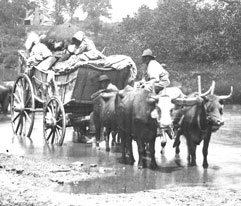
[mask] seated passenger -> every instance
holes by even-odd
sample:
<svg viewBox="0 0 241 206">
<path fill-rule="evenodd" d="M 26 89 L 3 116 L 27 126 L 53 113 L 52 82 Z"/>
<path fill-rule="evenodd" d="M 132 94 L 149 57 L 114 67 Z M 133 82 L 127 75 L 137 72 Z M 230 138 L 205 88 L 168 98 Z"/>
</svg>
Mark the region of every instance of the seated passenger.
<svg viewBox="0 0 241 206">
<path fill-rule="evenodd" d="M 28 68 L 30 69 L 34 66 L 36 66 L 41 62 L 48 57 L 52 55 L 52 53 L 45 44 L 42 43 L 41 44 L 39 35 L 33 32 L 31 32 L 28 36 L 26 41 L 25 43 L 25 47 L 27 50 L 29 54 L 29 56 L 26 63 Z"/>
<path fill-rule="evenodd" d="M 169 75 L 169 73 L 164 68 L 162 63 L 162 65 L 158 62 L 156 60 L 154 55 L 153 57 L 152 51 L 149 49 L 147 49 L 143 51 L 142 58 L 143 63 L 146 65 L 145 74 L 144 73 L 145 88 L 147 88 L 154 84 L 154 89 L 157 94 L 170 84 Z"/>
<path fill-rule="evenodd" d="M 84 33 L 82 31 L 79 31 L 73 36 L 72 41 L 73 45 L 74 43 L 73 54 L 78 55 L 80 60 L 85 60 L 83 61 L 90 60 L 94 60 L 101 59 L 105 58 L 105 54 L 104 56 L 100 51 L 99 52 L 96 48 L 93 42 L 93 41 L 86 37 Z"/>
</svg>

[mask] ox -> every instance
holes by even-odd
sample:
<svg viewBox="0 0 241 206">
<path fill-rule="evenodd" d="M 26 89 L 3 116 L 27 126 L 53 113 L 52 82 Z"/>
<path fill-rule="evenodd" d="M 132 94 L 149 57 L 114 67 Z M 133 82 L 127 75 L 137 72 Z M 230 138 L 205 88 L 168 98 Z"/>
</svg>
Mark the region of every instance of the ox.
<svg viewBox="0 0 241 206">
<path fill-rule="evenodd" d="M 155 94 L 144 89 L 134 89 L 127 87 L 117 95 L 115 103 L 116 104 L 118 123 L 118 133 L 121 137 L 122 151 L 122 160 L 126 163 L 126 155 L 125 153 L 127 148 L 129 155 L 129 163 L 132 164 L 135 162 L 132 151 L 132 138 L 137 142 L 139 158 L 138 165 L 139 168 L 143 168 L 143 157 L 145 154 L 145 143 L 148 142 L 150 150 L 151 163 L 150 168 L 156 168 L 157 166 L 155 159 L 155 142 L 157 131 L 157 125 L 155 119 L 151 118 L 151 113 L 155 108 L 156 99 Z"/>
<path fill-rule="evenodd" d="M 167 141 L 166 134 L 168 135 L 170 139 L 172 139 L 174 134 L 173 133 L 173 126 L 172 121 L 173 123 L 173 117 L 172 113 L 176 105 L 172 103 L 172 99 L 181 98 L 187 97 L 182 92 L 179 87 L 167 87 L 157 96 L 158 100 L 155 110 L 152 112 L 151 116 L 157 120 L 158 126 L 158 132 L 157 132 L 161 137 L 161 148 L 162 146 L 161 153 L 163 154 L 165 146 Z"/>
<path fill-rule="evenodd" d="M 145 143 L 148 143 L 150 152 L 151 162 L 151 167 L 153 168 L 157 167 L 155 159 L 155 141 L 157 134 L 157 129 L 164 131 L 164 130 L 168 131 L 171 127 L 172 120 L 170 115 L 173 105 L 170 100 L 175 96 L 175 98 L 182 97 L 183 94 L 179 88 L 171 89 L 164 94 L 156 95 L 153 93 L 144 89 L 139 88 L 135 89 L 129 87 L 119 92 L 116 99 L 116 103 L 118 128 L 118 133 L 121 137 L 122 147 L 122 158 L 126 163 L 125 154 L 125 149 L 127 149 L 129 153 L 129 163 L 131 164 L 135 161 L 132 152 L 132 138 L 137 142 L 139 156 L 138 167 L 141 168 L 143 167 L 143 158 L 146 154 L 145 147 Z M 174 92 L 173 96 L 170 94 Z M 169 92 L 170 96 L 167 95 Z"/>
<path fill-rule="evenodd" d="M 93 101 L 93 119 L 96 131 L 96 135 L 97 147 L 99 146 L 99 142 L 103 135 L 106 143 L 106 151 L 108 152 L 110 151 L 109 140 L 110 133 L 113 132 L 112 134 L 117 131 L 116 111 L 115 110 L 115 100 L 117 92 L 113 91 L 108 91 L 110 92 L 104 92 L 100 93 L 97 95 L 92 95 Z M 114 135 L 112 135 L 114 140 Z"/>
<path fill-rule="evenodd" d="M 211 94 L 206 95 L 198 95 L 197 93 L 189 95 L 186 99 L 178 98 L 174 100 L 175 104 L 184 105 L 185 107 L 183 111 L 183 118 L 179 129 L 173 146 L 176 147 L 176 154 L 179 154 L 180 136 L 184 135 L 187 141 L 188 155 L 188 166 L 196 166 L 196 146 L 200 144 L 203 139 L 203 168 L 208 168 L 208 163 L 207 159 L 208 151 L 209 144 L 212 132 L 217 131 L 224 123 L 222 118 L 223 112 L 223 106 L 224 100 L 230 98 L 234 89 L 231 86 L 231 91 L 229 95 L 221 96 L 214 95 L 212 90 Z M 188 102 L 191 106 L 185 106 Z"/>
<path fill-rule="evenodd" d="M 1 85 L 0 86 L 0 103 L 2 111 L 5 114 L 7 114 L 8 110 L 8 108 L 10 101 L 11 93 L 13 85 L 13 83 L 11 82 L 5 82 Z"/>
</svg>

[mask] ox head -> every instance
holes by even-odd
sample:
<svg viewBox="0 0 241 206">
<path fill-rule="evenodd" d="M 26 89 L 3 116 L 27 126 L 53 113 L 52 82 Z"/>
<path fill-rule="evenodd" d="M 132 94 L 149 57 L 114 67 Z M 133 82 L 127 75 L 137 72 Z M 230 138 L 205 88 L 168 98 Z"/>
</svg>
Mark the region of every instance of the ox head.
<svg viewBox="0 0 241 206">
<path fill-rule="evenodd" d="M 151 114 L 152 118 L 156 119 L 159 128 L 162 129 L 167 129 L 172 128 L 173 116 L 173 111 L 176 105 L 175 106 L 175 102 L 172 102 L 173 99 L 180 98 L 185 96 L 180 89 L 181 88 L 175 87 L 169 87 L 171 88 L 166 88 L 161 94 L 156 97 L 157 99 L 156 107 L 155 108 L 152 112 Z"/>
<path fill-rule="evenodd" d="M 212 94 L 203 97 L 204 101 L 204 105 L 206 113 L 206 117 L 208 122 L 208 124 L 212 126 L 212 131 L 216 131 L 224 124 L 223 117 L 222 119 L 223 113 L 224 101 L 232 96 L 233 91 L 233 87 L 231 87 L 231 90 L 229 95 L 222 95 L 220 96 Z"/>
<path fill-rule="evenodd" d="M 213 132 L 218 130 L 224 123 L 222 116 L 223 114 L 224 100 L 225 100 L 231 97 L 233 92 L 233 87 L 231 87 L 231 89 L 230 94 L 226 95 L 218 96 L 219 95 L 214 95 L 214 89 L 215 83 L 214 81 L 210 89 L 204 93 L 199 95 L 197 94 L 190 95 L 188 98 L 178 98 L 174 100 L 175 104 L 185 106 L 191 106 L 195 105 L 200 106 L 201 109 L 198 111 L 202 111 L 202 109 L 203 109 L 205 116 L 205 124 L 210 125 Z M 201 120 L 202 122 L 200 115 L 197 115 L 197 121 L 199 125 L 200 129 L 201 129 Z"/>
</svg>

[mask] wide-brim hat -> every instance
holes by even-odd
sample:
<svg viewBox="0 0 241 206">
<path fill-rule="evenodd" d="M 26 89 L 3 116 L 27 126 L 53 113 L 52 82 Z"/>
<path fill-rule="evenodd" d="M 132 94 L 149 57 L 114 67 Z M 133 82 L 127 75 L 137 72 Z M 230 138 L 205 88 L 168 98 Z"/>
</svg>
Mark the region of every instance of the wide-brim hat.
<svg viewBox="0 0 241 206">
<path fill-rule="evenodd" d="M 110 81 L 110 78 L 106 75 L 103 75 L 99 76 L 98 82 L 99 80 L 99 82 L 106 81 Z"/>
<path fill-rule="evenodd" d="M 150 49 L 147 49 L 143 51 L 142 57 L 149 56 L 154 57 L 152 58 L 156 58 L 156 55 L 155 57 Z"/>
</svg>

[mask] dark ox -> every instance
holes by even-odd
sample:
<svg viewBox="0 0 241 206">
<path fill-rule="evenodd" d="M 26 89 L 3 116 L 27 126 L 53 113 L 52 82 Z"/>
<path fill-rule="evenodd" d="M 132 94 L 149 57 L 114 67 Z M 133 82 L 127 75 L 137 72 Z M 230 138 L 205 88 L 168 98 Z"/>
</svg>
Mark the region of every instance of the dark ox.
<svg viewBox="0 0 241 206">
<path fill-rule="evenodd" d="M 8 108 L 10 101 L 11 93 L 13 85 L 13 83 L 11 82 L 6 82 L 2 85 L 0 85 L 0 99 L 1 109 L 4 114 L 7 114 L 8 110 Z"/>
<path fill-rule="evenodd" d="M 138 165 L 139 168 L 143 168 L 143 156 L 145 156 L 145 143 L 148 143 L 150 152 L 151 161 L 150 168 L 156 168 L 157 166 L 155 159 L 155 142 L 157 131 L 157 125 L 156 120 L 151 117 L 151 112 L 155 109 L 155 105 L 157 101 L 157 99 L 153 93 L 142 89 L 135 89 L 127 87 L 118 94 L 115 101 L 117 114 L 118 128 L 118 133 L 121 137 L 122 149 L 122 160 L 126 163 L 126 148 L 129 154 L 129 159 L 128 163 L 133 164 L 135 160 L 134 159 L 132 151 L 132 138 L 137 142 L 139 158 Z"/>
<path fill-rule="evenodd" d="M 116 111 L 115 108 L 115 100 L 117 92 L 111 91 L 113 92 L 104 92 L 92 97 L 93 99 L 93 119 L 96 131 L 96 136 L 97 146 L 99 146 L 99 141 L 102 139 L 103 135 L 106 142 L 106 151 L 110 151 L 109 140 L 110 133 L 113 132 L 112 134 L 117 131 Z M 116 135 L 113 135 L 113 139 L 114 137 Z"/>
<path fill-rule="evenodd" d="M 231 91 L 229 95 L 223 96 L 218 96 L 213 94 L 203 95 L 194 94 L 190 95 L 187 99 L 177 99 L 172 101 L 176 104 L 183 105 L 189 104 L 190 105 L 193 101 L 193 106 L 186 106 L 184 109 L 184 113 L 183 118 L 180 129 L 177 133 L 176 139 L 174 145 L 176 148 L 176 154 L 179 154 L 180 136 L 184 135 L 187 141 L 188 155 L 188 166 L 196 166 L 196 146 L 200 144 L 203 139 L 203 168 L 208 168 L 208 163 L 207 159 L 208 151 L 209 144 L 212 132 L 217 131 L 224 123 L 222 118 L 223 112 L 223 106 L 224 100 L 231 97 L 232 93 L 232 86 Z"/>
</svg>

